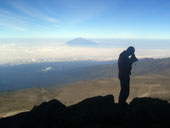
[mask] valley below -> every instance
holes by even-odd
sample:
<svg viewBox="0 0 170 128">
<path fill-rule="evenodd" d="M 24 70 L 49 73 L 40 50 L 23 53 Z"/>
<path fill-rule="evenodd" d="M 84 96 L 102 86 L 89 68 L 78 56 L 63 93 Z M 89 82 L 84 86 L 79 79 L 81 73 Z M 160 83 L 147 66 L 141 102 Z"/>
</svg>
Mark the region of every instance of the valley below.
<svg viewBox="0 0 170 128">
<path fill-rule="evenodd" d="M 60 101 L 67 106 L 75 104 L 87 98 L 93 97 L 96 96 L 104 96 L 110 94 L 114 95 L 115 102 L 118 102 L 118 98 L 120 90 L 119 80 L 116 78 L 103 78 L 96 80 L 80 81 L 68 84 L 63 87 L 57 87 L 54 89 L 35 88 L 25 89 L 15 91 L 7 92 L 1 92 L 0 95 L 0 117 L 5 117 L 17 114 L 18 113 L 31 110 L 32 108 L 41 104 L 41 103 L 45 101 L 49 101 L 53 99 L 56 99 Z M 130 95 L 128 99 L 128 103 L 129 102 L 134 98 L 139 97 L 148 97 L 164 99 L 165 100 L 169 100 L 170 96 L 170 85 L 169 87 L 170 80 L 170 76 L 166 75 L 139 75 L 135 76 L 131 76 L 131 86 Z"/>
</svg>

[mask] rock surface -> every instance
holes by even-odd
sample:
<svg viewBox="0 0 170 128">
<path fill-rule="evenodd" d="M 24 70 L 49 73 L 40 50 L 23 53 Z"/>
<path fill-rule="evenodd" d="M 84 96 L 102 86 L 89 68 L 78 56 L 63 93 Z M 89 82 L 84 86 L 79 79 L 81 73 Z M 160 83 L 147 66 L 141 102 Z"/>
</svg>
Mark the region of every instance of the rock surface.
<svg viewBox="0 0 170 128">
<path fill-rule="evenodd" d="M 6 118 L 2 118 L 0 121 L 0 127 L 5 128 L 107 128 L 116 127 L 120 128 L 127 127 L 169 127 L 170 125 L 170 105 L 167 101 L 158 99 L 150 98 L 136 98 L 132 100 L 128 106 L 124 109 L 118 104 L 114 103 L 114 98 L 111 94 L 106 96 L 99 96 L 86 99 L 82 101 L 77 104 L 67 107 L 57 100 L 52 100 L 48 102 L 45 102 L 40 105 L 35 107 L 29 112 L 22 113 Z"/>
</svg>

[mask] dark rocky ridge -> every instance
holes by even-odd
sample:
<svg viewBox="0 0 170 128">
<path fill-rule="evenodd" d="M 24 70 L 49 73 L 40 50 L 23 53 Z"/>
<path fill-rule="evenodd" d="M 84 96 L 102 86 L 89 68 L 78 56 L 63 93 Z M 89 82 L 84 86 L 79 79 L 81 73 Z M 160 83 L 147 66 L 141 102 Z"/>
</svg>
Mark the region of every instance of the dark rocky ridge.
<svg viewBox="0 0 170 128">
<path fill-rule="evenodd" d="M 137 98 L 133 99 L 125 110 L 122 109 L 120 105 L 115 103 L 113 95 L 108 95 L 103 97 L 99 96 L 86 99 L 79 103 L 71 106 L 67 107 L 57 100 L 50 100 L 52 101 L 42 103 L 40 106 L 35 107 L 29 112 L 22 113 L 6 118 L 0 119 L 0 127 L 7 128 L 65 128 L 74 128 L 78 127 L 83 128 L 104 128 L 119 127 L 117 128 L 124 127 L 160 127 L 164 128 L 170 126 L 170 105 L 167 101 L 163 100 L 156 99 L 150 98 Z"/>
</svg>

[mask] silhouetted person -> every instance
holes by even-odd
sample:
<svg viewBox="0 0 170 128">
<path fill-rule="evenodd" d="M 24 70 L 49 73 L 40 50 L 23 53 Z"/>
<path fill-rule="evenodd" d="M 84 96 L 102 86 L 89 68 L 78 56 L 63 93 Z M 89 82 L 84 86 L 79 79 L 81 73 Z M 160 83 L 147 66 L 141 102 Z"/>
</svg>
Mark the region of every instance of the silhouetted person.
<svg viewBox="0 0 170 128">
<path fill-rule="evenodd" d="M 129 95 L 130 88 L 129 90 L 130 82 L 130 77 L 132 66 L 133 63 L 138 60 L 135 56 L 135 48 L 131 46 L 129 47 L 128 48 L 128 49 L 122 52 L 119 57 L 118 62 L 119 76 L 120 84 L 121 88 L 119 98 L 119 102 L 122 106 L 126 106 L 127 105 L 126 101 Z"/>
</svg>

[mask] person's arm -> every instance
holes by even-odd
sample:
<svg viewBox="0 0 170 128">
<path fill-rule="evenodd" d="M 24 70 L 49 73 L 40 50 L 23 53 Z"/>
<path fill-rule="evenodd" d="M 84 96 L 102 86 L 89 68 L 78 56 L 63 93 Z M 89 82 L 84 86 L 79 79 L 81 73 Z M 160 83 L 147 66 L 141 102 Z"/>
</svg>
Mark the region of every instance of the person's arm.
<svg viewBox="0 0 170 128">
<path fill-rule="evenodd" d="M 135 54 L 133 54 L 130 59 L 130 63 L 131 65 L 135 62 L 139 60 L 136 58 Z"/>
</svg>

